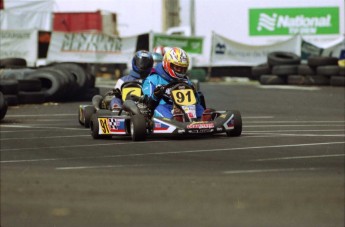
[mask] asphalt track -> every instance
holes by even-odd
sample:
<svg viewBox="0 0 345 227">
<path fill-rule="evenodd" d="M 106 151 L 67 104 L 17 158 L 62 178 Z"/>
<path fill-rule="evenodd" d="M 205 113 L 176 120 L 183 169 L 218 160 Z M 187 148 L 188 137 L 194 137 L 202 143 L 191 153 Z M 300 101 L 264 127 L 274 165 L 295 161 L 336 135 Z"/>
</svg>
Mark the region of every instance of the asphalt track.
<svg viewBox="0 0 345 227">
<path fill-rule="evenodd" d="M 208 105 L 218 109 L 237 109 L 241 111 L 243 120 L 243 133 L 241 137 L 231 138 L 221 135 L 204 138 L 172 139 L 164 138 L 150 138 L 144 142 L 133 142 L 128 138 L 116 138 L 104 140 L 93 140 L 88 130 L 79 125 L 77 118 L 78 103 L 47 103 L 43 105 L 24 105 L 10 108 L 1 124 L 1 227 L 33 226 L 38 227 L 115 226 L 189 226 L 261 226 L 344 227 L 344 199 L 345 95 L 343 87 L 291 87 L 261 86 L 254 83 L 234 83 L 222 84 L 201 84 Z"/>
</svg>

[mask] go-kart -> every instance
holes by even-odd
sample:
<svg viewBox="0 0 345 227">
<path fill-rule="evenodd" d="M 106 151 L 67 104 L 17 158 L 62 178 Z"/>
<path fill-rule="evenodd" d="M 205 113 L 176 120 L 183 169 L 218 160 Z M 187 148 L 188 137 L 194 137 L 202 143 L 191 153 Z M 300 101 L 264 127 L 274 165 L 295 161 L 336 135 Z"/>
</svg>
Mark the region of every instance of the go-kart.
<svg viewBox="0 0 345 227">
<path fill-rule="evenodd" d="M 97 112 L 92 115 L 90 123 L 91 134 L 94 139 L 105 138 L 109 138 L 113 136 L 131 136 L 133 141 L 141 141 L 146 140 L 147 136 L 162 135 L 168 136 L 201 135 L 210 135 L 220 133 L 226 133 L 227 136 L 240 136 L 242 131 L 242 121 L 240 111 L 234 110 L 218 111 L 214 110 L 208 113 L 209 120 L 203 121 L 197 118 L 196 109 L 197 98 L 194 93 L 195 91 L 192 86 L 184 82 L 175 82 L 164 87 L 165 92 L 171 95 L 174 108 L 178 114 L 172 119 L 152 116 L 152 110 L 149 109 L 145 98 L 129 99 L 125 100 L 121 110 L 117 112 Z"/>
<path fill-rule="evenodd" d="M 115 93 L 114 90 L 107 92 L 104 96 L 100 95 L 95 95 L 92 99 L 92 104 L 90 105 L 84 105 L 86 104 L 79 105 L 78 114 L 78 120 L 80 124 L 86 128 L 90 128 L 90 121 L 93 114 L 97 112 L 106 113 L 107 113 L 112 110 L 111 109 L 110 104 L 111 100 L 115 97 Z M 131 82 L 126 82 L 121 86 L 121 90 L 119 91 L 122 99 L 124 101 L 126 100 L 127 96 L 135 96 L 140 97 L 142 94 L 142 90 L 141 83 L 138 81 L 129 81 Z M 116 110 L 112 112 L 118 112 Z"/>
</svg>

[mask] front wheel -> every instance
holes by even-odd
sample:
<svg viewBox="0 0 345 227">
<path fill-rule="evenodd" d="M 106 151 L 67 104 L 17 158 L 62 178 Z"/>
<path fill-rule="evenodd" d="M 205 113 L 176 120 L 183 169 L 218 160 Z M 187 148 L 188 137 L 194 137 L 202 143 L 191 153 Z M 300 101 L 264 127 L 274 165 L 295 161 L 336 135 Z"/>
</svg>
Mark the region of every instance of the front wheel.
<svg viewBox="0 0 345 227">
<path fill-rule="evenodd" d="M 227 136 L 230 137 L 237 137 L 241 135 L 242 131 L 242 120 L 241 115 L 239 111 L 235 110 L 236 111 L 232 111 L 234 115 L 234 129 L 233 129 L 226 131 Z"/>
<path fill-rule="evenodd" d="M 95 139 L 99 139 L 102 137 L 99 134 L 99 125 L 98 121 L 97 114 L 93 114 L 91 118 L 90 123 L 91 134 L 94 140 Z"/>
<path fill-rule="evenodd" d="M 138 115 L 133 115 L 131 116 L 130 125 L 130 130 L 131 136 L 133 141 L 142 141 L 146 140 L 146 123 L 145 118 L 143 115 L 137 114 Z"/>
</svg>

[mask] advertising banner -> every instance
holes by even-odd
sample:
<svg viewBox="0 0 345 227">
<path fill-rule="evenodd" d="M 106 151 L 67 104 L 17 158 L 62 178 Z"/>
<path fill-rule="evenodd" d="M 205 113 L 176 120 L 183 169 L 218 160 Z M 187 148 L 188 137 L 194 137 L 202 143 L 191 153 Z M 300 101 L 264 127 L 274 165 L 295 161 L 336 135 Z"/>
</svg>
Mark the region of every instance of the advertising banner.
<svg viewBox="0 0 345 227">
<path fill-rule="evenodd" d="M 304 7 L 302 8 L 265 8 L 249 9 L 249 32 L 250 36 L 260 36 L 283 35 L 301 34 L 312 35 L 339 34 L 339 7 Z"/>
<path fill-rule="evenodd" d="M 16 30 L 18 31 L 10 30 L 0 30 L 0 59 L 7 58 L 21 58 L 26 59 L 28 66 L 34 66 L 37 59 L 38 47 L 38 30 Z"/>
<path fill-rule="evenodd" d="M 0 28 L 3 30 L 25 30 L 32 29 L 50 31 L 52 27 L 51 22 L 52 14 L 55 2 L 54 0 L 34 1 L 30 0 L 23 1 L 15 0 L 4 0 L 4 9 L 1 10 L 0 15 Z"/>
<path fill-rule="evenodd" d="M 132 58 L 136 48 L 138 36 L 126 37 L 118 37 L 102 33 L 90 32 L 67 33 L 61 32 L 53 32 L 48 52 L 47 60 L 51 62 L 58 61 L 84 62 L 82 63 L 127 63 Z"/>
<path fill-rule="evenodd" d="M 153 33 L 153 47 L 159 46 L 172 47 L 179 47 L 185 50 L 188 54 L 195 55 L 202 54 L 203 50 L 203 38 L 201 37 L 197 37 L 193 36 L 189 37 L 183 36 L 178 36 L 161 34 Z"/>
<path fill-rule="evenodd" d="M 271 45 L 260 45 L 255 46 L 238 43 L 228 39 L 213 32 L 212 44 L 211 63 L 212 66 L 253 66 L 267 62 L 267 57 L 268 53 L 275 51 L 285 51 L 294 53 L 300 56 L 301 48 L 301 38 L 297 35 L 285 41 L 276 43 Z"/>
</svg>

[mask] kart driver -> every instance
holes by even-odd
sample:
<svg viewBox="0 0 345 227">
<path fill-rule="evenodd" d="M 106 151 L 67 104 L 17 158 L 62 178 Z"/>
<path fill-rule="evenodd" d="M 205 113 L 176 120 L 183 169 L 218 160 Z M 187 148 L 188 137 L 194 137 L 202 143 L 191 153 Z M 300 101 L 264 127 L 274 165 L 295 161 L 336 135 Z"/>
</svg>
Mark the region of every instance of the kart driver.
<svg viewBox="0 0 345 227">
<path fill-rule="evenodd" d="M 186 77 L 186 73 L 189 65 L 189 60 L 188 56 L 185 51 L 180 48 L 175 47 L 168 50 L 164 55 L 162 63 L 158 63 L 155 69 L 155 72 L 150 74 L 144 81 L 142 87 L 143 93 L 156 103 L 156 107 L 154 110 L 154 116 L 159 117 L 173 118 L 174 116 L 181 115 L 181 110 L 177 109 L 173 110 L 172 100 L 170 94 L 164 90 L 163 86 L 175 81 L 182 81 L 192 85 L 192 82 Z M 196 112 L 197 118 L 201 118 L 203 114 L 204 109 L 200 103 L 198 102 L 196 106 Z M 199 96 L 196 94 L 197 99 L 199 100 Z M 174 118 L 181 121 L 181 118 Z"/>
<path fill-rule="evenodd" d="M 111 100 L 110 105 L 110 109 L 114 109 L 121 108 L 122 104 L 123 104 L 122 100 L 121 89 L 122 85 L 126 82 L 133 81 L 139 81 L 141 84 L 150 73 L 153 67 L 153 63 L 154 63 L 152 54 L 149 52 L 145 50 L 140 50 L 135 53 L 135 54 L 132 60 L 132 69 L 129 74 L 129 75 L 124 76 L 119 79 L 118 80 L 113 91 L 115 97 Z"/>
</svg>

